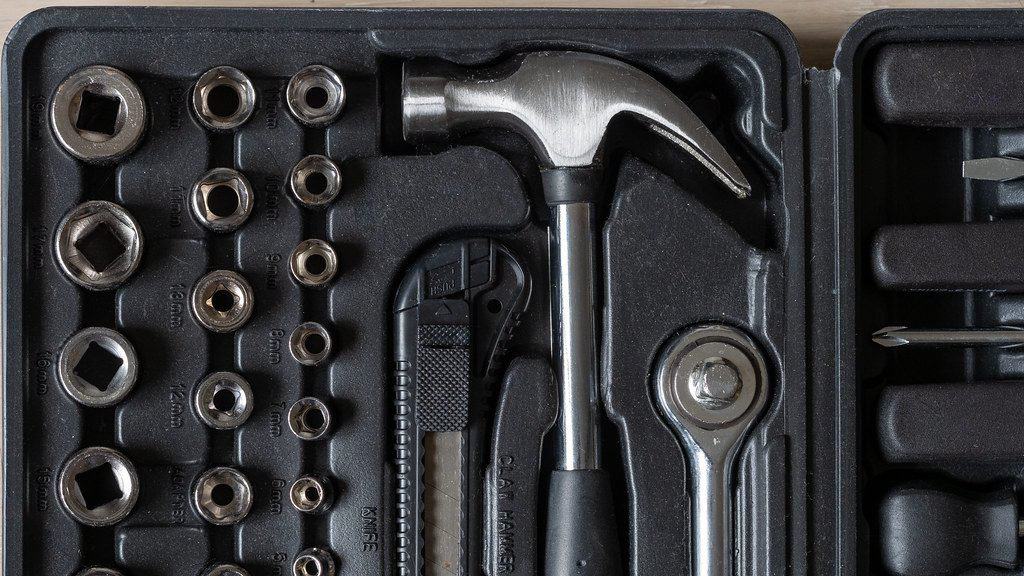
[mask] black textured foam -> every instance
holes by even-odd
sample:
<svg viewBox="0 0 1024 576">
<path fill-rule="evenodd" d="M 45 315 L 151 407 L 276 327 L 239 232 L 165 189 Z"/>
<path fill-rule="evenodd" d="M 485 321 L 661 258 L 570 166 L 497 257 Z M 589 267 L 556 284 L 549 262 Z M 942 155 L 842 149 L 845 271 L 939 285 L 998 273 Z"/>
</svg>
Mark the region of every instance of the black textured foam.
<svg viewBox="0 0 1024 576">
<path fill-rule="evenodd" d="M 419 325 L 418 332 L 416 404 L 417 420 L 424 431 L 454 431 L 466 428 L 469 416 L 470 328 L 465 325 L 434 325 Z"/>
<path fill-rule="evenodd" d="M 939 43 L 919 42 L 889 45 L 880 49 L 873 75 L 874 96 L 879 116 L 888 123 L 923 126 L 1018 126 L 1024 119 L 1024 91 L 1018 89 L 1024 79 L 1021 74 L 1019 44 L 997 42 L 946 42 Z"/>
</svg>

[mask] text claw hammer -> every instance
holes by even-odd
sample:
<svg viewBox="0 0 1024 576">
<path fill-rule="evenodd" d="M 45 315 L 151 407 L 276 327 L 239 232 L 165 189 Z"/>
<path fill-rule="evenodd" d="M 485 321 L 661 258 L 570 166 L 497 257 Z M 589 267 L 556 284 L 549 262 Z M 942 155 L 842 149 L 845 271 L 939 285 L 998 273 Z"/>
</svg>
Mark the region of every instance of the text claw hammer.
<svg viewBox="0 0 1024 576">
<path fill-rule="evenodd" d="M 595 318 L 600 279 L 596 273 L 596 206 L 601 200 L 601 167 L 598 157 L 611 119 L 624 112 L 638 118 L 702 164 L 739 198 L 749 196 L 751 186 L 737 165 L 707 127 L 674 94 L 646 73 L 613 58 L 579 52 L 554 51 L 529 53 L 483 79 L 448 78 L 434 74 L 416 75 L 407 68 L 402 87 L 403 129 L 406 138 L 445 136 L 463 129 L 493 127 L 517 131 L 530 142 L 540 164 L 545 200 L 550 208 L 550 262 L 552 285 L 552 342 L 555 367 L 559 383 L 560 436 L 558 466 L 551 479 L 545 564 L 547 576 L 590 575 L 613 576 L 622 572 L 610 483 L 607 473 L 600 468 L 597 336 Z"/>
</svg>

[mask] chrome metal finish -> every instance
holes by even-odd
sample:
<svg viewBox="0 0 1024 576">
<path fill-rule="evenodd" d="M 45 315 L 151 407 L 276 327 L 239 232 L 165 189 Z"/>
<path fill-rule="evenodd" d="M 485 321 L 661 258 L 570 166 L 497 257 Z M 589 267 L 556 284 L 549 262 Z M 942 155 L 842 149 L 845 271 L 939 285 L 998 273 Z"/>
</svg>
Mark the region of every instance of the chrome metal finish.
<svg viewBox="0 0 1024 576">
<path fill-rule="evenodd" d="M 255 202 L 252 188 L 245 175 L 233 169 L 221 167 L 213 169 L 206 173 L 193 185 L 190 195 L 190 205 L 194 216 L 201 225 L 215 232 L 229 232 L 237 229 L 245 223 L 251 214 Z"/>
<path fill-rule="evenodd" d="M 117 287 L 129 278 L 137 269 L 141 261 L 143 246 L 143 238 L 140 225 L 123 207 L 109 201 L 88 201 L 77 206 L 64 216 L 57 229 L 55 245 L 55 253 L 58 264 L 66 276 L 76 284 L 91 290 L 107 290 Z"/>
<path fill-rule="evenodd" d="M 588 53 L 554 51 L 527 53 L 513 72 L 498 80 L 459 80 L 426 76 L 406 76 L 403 83 L 403 129 L 407 139 L 421 135 L 443 135 L 469 124 L 482 124 L 507 127 L 524 135 L 531 141 L 543 167 L 593 166 L 611 119 L 622 113 L 631 114 L 659 129 L 658 133 L 696 158 L 739 197 L 747 197 L 751 191 L 749 183 L 723 146 L 692 111 L 668 89 L 649 75 L 619 60 Z"/>
<path fill-rule="evenodd" d="M 238 69 L 228 66 L 219 66 L 209 70 L 200 77 L 193 90 L 192 104 L 200 123 L 211 130 L 232 130 L 244 124 L 251 116 L 255 109 L 256 97 L 255 89 L 250 79 Z"/>
<path fill-rule="evenodd" d="M 222 371 L 210 374 L 197 385 L 193 400 L 194 409 L 203 422 L 214 429 L 232 429 L 241 426 L 251 415 L 254 402 L 250 385 L 244 378 L 233 372 Z"/>
<path fill-rule="evenodd" d="M 194 316 L 201 325 L 214 332 L 228 332 L 236 330 L 246 323 L 251 316 L 254 308 L 254 293 L 250 284 L 238 273 L 226 270 L 219 270 L 211 272 L 199 280 L 193 289 L 191 297 L 191 308 Z"/>
<path fill-rule="evenodd" d="M 402 94 L 404 135 L 408 139 L 443 136 L 466 128 L 483 126 L 508 128 L 525 136 L 531 143 L 543 168 L 593 167 L 612 118 L 625 112 L 647 123 L 653 131 L 698 160 L 739 198 L 750 196 L 750 184 L 726 150 L 694 113 L 666 87 L 639 69 L 612 58 L 579 52 L 551 51 L 524 54 L 502 78 L 454 79 L 405 71 Z M 593 208 L 583 203 L 557 204 L 552 205 L 551 268 L 555 291 L 552 301 L 553 337 L 556 367 L 560 380 L 561 439 L 559 465 L 566 469 L 591 469 L 599 466 L 596 332 L 594 323 L 596 230 Z"/>
<path fill-rule="evenodd" d="M 310 475 L 305 475 L 298 478 L 292 485 L 289 492 L 291 502 L 298 511 L 306 513 L 317 514 L 327 511 L 333 505 L 334 493 L 333 488 L 329 480 L 325 477 Z"/>
<path fill-rule="evenodd" d="M 341 171 L 335 163 L 324 155 L 310 155 L 299 161 L 291 170 L 289 176 L 289 185 L 293 194 L 300 204 L 316 208 L 325 206 L 334 200 L 340 192 L 342 183 Z"/>
<path fill-rule="evenodd" d="M 989 181 L 1007 181 L 1024 177 L 1024 159 L 1005 156 L 1001 157 L 980 158 L 964 160 L 962 166 L 962 174 L 964 178 Z"/>
<path fill-rule="evenodd" d="M 330 411 L 324 402 L 314 397 L 305 397 L 295 402 L 288 411 L 288 423 L 291 430 L 298 438 L 309 441 L 323 438 L 328 432 L 331 426 L 331 416 Z"/>
<path fill-rule="evenodd" d="M 342 110 L 346 99 L 346 93 L 342 79 L 330 68 L 320 65 L 310 65 L 297 72 L 289 81 L 286 92 L 286 98 L 289 109 L 295 118 L 304 124 L 316 127 L 326 126 L 335 120 Z"/>
<path fill-rule="evenodd" d="M 530 52 L 521 56 L 503 77 L 465 80 L 415 74 L 407 67 L 402 84 L 402 129 L 407 139 L 445 135 L 472 127 L 501 127 L 523 134 L 533 147 L 542 168 L 586 168 L 589 175 L 597 174 L 597 160 L 608 127 L 613 117 L 626 113 L 648 124 L 652 130 L 701 163 L 740 199 L 751 195 L 751 184 L 712 132 L 670 90 L 646 74 L 620 60 L 594 54 L 566 51 Z M 556 368 L 560 381 L 560 441 L 558 463 L 561 468 L 586 470 L 598 467 L 597 335 L 595 330 L 597 225 L 590 198 L 598 198 L 597 190 L 588 190 L 585 179 L 547 179 L 545 192 L 552 211 L 551 221 L 552 337 Z M 590 530 L 587 526 L 569 525 L 571 531 Z M 578 186 L 578 190 L 558 190 L 562 187 Z M 571 198 L 578 195 L 581 201 L 573 204 Z M 597 186 L 595 178 L 588 186 Z"/>
<path fill-rule="evenodd" d="M 93 527 L 114 525 L 127 517 L 135 506 L 139 492 L 139 481 L 135 468 L 125 455 L 118 451 L 107 447 L 88 447 L 77 452 L 67 460 L 60 473 L 57 490 L 62 507 L 72 518 L 81 523 Z"/>
<path fill-rule="evenodd" d="M 139 364 L 135 349 L 125 337 L 114 330 L 102 327 L 88 327 L 76 333 L 63 345 L 58 356 L 57 371 L 58 380 L 65 391 L 75 401 L 85 406 L 94 408 L 112 406 L 125 398 L 133 388 L 137 380 Z"/>
<path fill-rule="evenodd" d="M 77 70 L 60 83 L 52 99 L 50 114 L 52 129 L 58 141 L 70 154 L 83 161 L 93 163 L 106 163 L 114 161 L 135 149 L 141 141 L 146 125 L 146 108 L 144 99 L 138 87 L 124 72 L 108 66 L 96 65 Z"/>
<path fill-rule="evenodd" d="M 225 563 L 212 566 L 205 571 L 203 576 L 250 576 L 248 571 L 238 565 Z"/>
<path fill-rule="evenodd" d="M 311 547 L 301 551 L 296 557 L 293 563 L 292 570 L 293 576 L 336 576 L 337 568 L 333 555 L 328 551 L 324 549 L 315 547 Z"/>
<path fill-rule="evenodd" d="M 886 347 L 917 346 L 998 347 L 1010 347 L 1024 345 L 1024 329 L 1010 326 L 987 328 L 939 329 L 914 329 L 898 326 L 883 328 L 873 334 L 873 340 L 876 344 Z"/>
<path fill-rule="evenodd" d="M 734 576 L 735 553 L 739 546 L 735 539 L 732 507 L 734 463 L 751 428 L 765 407 L 769 387 L 767 366 L 756 344 L 743 332 L 725 325 L 705 325 L 691 329 L 672 339 L 656 363 L 654 387 L 658 406 L 667 422 L 680 440 L 686 451 L 693 484 L 691 488 L 692 508 L 691 514 L 693 574 L 697 576 Z"/>
<path fill-rule="evenodd" d="M 315 288 L 323 287 L 330 283 L 338 271 L 338 261 L 337 254 L 332 246 L 325 241 L 317 239 L 310 239 L 300 243 L 291 254 L 289 265 L 292 276 L 302 285 Z"/>
<path fill-rule="evenodd" d="M 590 203 L 558 204 L 552 208 L 551 241 L 552 309 L 554 362 L 560 386 L 560 413 L 562 433 L 559 458 L 560 468 L 565 470 L 598 469 L 600 452 L 598 423 L 597 354 L 595 319 L 595 248 L 593 207 Z"/>
<path fill-rule="evenodd" d="M 332 347 L 332 340 L 329 332 L 320 324 L 313 322 L 307 322 L 298 326 L 292 333 L 289 340 L 289 346 L 292 357 L 301 364 L 308 366 L 315 366 L 321 364 L 329 357 Z"/>
<path fill-rule="evenodd" d="M 253 491 L 249 480 L 238 470 L 227 467 L 217 467 L 204 472 L 196 481 L 193 491 L 193 502 L 197 511 L 204 520 L 216 525 L 226 525 L 238 523 L 248 515 L 252 507 Z"/>
</svg>

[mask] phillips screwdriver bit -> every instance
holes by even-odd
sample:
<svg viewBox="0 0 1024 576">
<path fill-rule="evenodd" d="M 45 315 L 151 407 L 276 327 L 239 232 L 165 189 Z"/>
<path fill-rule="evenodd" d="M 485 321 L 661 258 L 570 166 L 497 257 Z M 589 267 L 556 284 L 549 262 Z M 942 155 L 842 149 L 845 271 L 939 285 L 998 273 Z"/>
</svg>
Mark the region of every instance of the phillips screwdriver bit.
<svg viewBox="0 0 1024 576">
<path fill-rule="evenodd" d="M 901 326 L 892 326 L 876 331 L 872 336 L 875 343 L 885 347 L 918 346 L 986 346 L 1007 347 L 1024 345 L 1024 328 L 1008 326 L 988 328 L 932 329 L 913 329 Z"/>
</svg>

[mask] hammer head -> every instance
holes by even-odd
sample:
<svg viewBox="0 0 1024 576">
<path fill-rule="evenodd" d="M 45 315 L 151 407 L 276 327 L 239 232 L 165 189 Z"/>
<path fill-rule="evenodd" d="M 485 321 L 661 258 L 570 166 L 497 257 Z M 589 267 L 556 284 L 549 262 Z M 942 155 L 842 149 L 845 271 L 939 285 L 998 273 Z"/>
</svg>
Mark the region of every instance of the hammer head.
<svg viewBox="0 0 1024 576">
<path fill-rule="evenodd" d="M 690 109 L 664 86 L 646 73 L 615 59 L 581 52 L 560 51 L 527 53 L 512 72 L 497 79 L 478 80 L 406 74 L 403 84 L 403 128 L 406 138 L 445 136 L 462 127 L 498 127 L 518 131 L 530 141 L 544 168 L 585 167 L 594 165 L 610 121 L 619 113 L 630 113 L 648 123 L 654 131 L 693 156 L 738 196 L 744 197 L 750 194 L 750 185 L 727 151 Z"/>
</svg>

